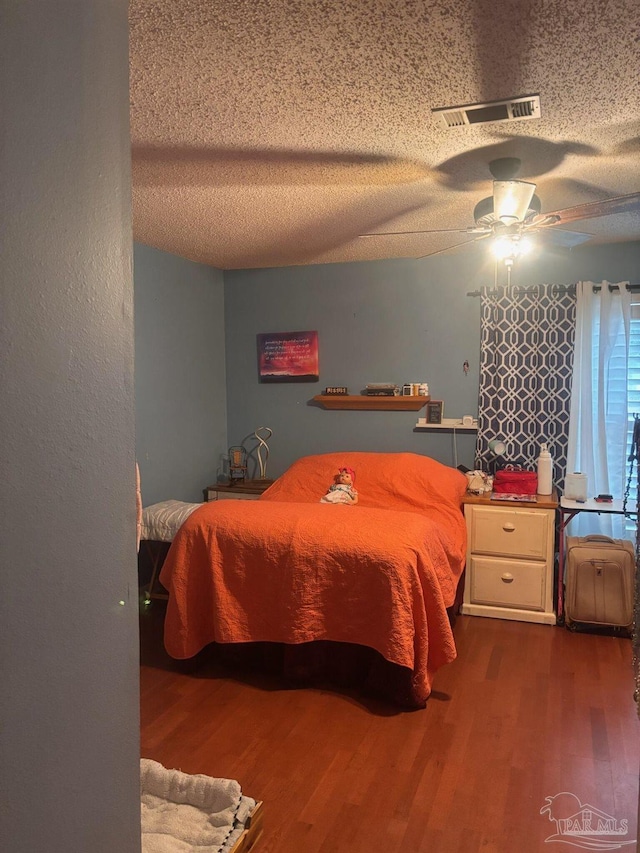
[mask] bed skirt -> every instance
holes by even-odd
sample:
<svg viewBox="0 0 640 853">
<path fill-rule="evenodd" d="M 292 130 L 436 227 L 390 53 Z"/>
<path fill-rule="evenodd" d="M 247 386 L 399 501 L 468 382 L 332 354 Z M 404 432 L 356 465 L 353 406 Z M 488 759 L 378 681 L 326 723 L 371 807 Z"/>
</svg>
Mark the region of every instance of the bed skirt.
<svg viewBox="0 0 640 853">
<path fill-rule="evenodd" d="M 412 671 L 387 660 L 375 650 L 361 645 L 322 640 L 299 644 L 263 642 L 224 644 L 210 643 L 197 657 L 179 662 L 187 669 L 197 668 L 206 660 L 234 673 L 248 671 L 280 680 L 292 688 L 310 687 L 341 690 L 388 703 L 404 710 L 417 710 L 425 707 L 428 698 L 414 682 Z M 457 599 L 455 605 L 447 610 L 452 627 L 460 606 Z"/>
<path fill-rule="evenodd" d="M 375 650 L 359 645 L 327 641 L 316 641 L 297 645 L 265 642 L 234 644 L 210 644 L 206 650 L 218 664 L 235 672 L 250 670 L 282 680 L 290 687 L 309 687 L 339 689 L 386 701 L 406 709 L 424 708 L 427 698 L 416 693 L 412 681 L 412 673 L 409 669 L 388 662 Z"/>
</svg>

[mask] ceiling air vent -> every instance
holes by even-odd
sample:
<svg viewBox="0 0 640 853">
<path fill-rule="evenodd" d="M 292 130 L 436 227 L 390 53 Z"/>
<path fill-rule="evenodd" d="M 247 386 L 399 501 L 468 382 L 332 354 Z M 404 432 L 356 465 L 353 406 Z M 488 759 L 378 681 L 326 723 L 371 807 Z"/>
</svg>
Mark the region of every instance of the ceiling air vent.
<svg viewBox="0 0 640 853">
<path fill-rule="evenodd" d="M 477 124 L 504 121 L 514 121 L 539 118 L 541 114 L 540 101 L 539 95 L 529 95 L 488 103 L 433 109 L 432 113 L 442 127 L 451 128 Z"/>
</svg>

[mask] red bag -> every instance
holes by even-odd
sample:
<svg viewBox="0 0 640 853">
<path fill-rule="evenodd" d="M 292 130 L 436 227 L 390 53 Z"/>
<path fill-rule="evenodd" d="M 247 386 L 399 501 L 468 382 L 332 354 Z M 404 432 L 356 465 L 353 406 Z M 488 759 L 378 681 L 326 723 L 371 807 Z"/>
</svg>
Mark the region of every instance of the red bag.
<svg viewBox="0 0 640 853">
<path fill-rule="evenodd" d="M 533 495 L 537 494 L 537 472 L 524 470 L 521 466 L 508 465 L 503 469 L 497 471 L 494 478 L 493 491 L 500 494 L 508 493 L 522 495 Z"/>
</svg>

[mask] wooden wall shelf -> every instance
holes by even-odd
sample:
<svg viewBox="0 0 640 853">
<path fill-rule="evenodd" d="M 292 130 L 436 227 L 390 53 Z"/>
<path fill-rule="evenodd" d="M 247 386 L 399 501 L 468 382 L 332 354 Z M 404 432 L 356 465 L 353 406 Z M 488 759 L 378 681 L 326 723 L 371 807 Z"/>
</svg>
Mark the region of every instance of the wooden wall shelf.
<svg viewBox="0 0 640 853">
<path fill-rule="evenodd" d="M 424 407 L 431 397 L 426 396 L 384 396 L 362 395 L 317 395 L 312 399 L 324 408 L 334 410 L 376 410 L 417 411 Z"/>
</svg>

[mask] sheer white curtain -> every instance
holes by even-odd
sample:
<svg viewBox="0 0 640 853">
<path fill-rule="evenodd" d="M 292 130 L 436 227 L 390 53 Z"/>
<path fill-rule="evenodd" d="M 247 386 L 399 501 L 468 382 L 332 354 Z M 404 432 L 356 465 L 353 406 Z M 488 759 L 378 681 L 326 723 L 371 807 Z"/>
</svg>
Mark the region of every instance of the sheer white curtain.
<svg viewBox="0 0 640 853">
<path fill-rule="evenodd" d="M 575 344 L 569 427 L 567 473 L 580 472 L 587 475 L 589 497 L 602 493 L 610 493 L 617 499 L 623 498 L 627 471 L 628 403 L 628 374 L 631 319 L 631 294 L 627 283 L 612 285 L 605 281 L 597 285 L 591 282 L 578 282 L 577 290 Z M 624 539 L 624 517 L 581 513 L 573 519 L 567 532 L 571 535 L 584 535 L 597 532 Z"/>
</svg>

